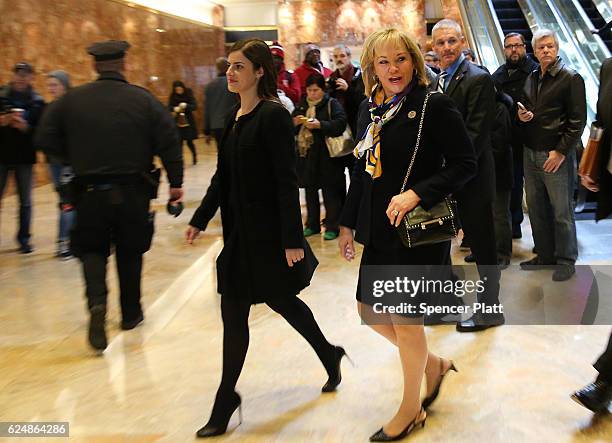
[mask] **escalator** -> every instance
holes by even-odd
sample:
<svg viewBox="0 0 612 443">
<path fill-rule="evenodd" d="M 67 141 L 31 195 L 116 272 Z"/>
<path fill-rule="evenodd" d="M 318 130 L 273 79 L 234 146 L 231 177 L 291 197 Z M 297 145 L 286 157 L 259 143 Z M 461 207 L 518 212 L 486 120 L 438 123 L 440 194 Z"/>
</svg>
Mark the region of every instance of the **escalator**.
<svg viewBox="0 0 612 443">
<path fill-rule="evenodd" d="M 593 0 L 578 0 L 584 11 L 590 20 L 593 25 L 593 29 L 599 29 L 603 27 L 606 23 L 606 21 L 600 12 L 597 8 Z M 599 34 L 601 38 L 606 45 L 608 49 L 612 52 L 612 29 L 607 29 L 607 30 Z"/>
<path fill-rule="evenodd" d="M 588 137 L 588 127 L 594 119 L 599 85 L 599 70 L 604 60 L 610 56 L 610 51 L 601 38 L 590 33 L 594 26 L 585 12 L 589 7 L 600 14 L 600 19 L 607 22 L 612 20 L 612 6 L 609 0 L 592 0 L 586 1 L 572 0 L 460 0 L 459 4 L 469 46 L 476 51 L 481 63 L 492 72 L 505 62 L 503 43 L 504 35 L 510 32 L 518 32 L 525 36 L 526 40 L 530 43 L 532 33 L 539 29 L 551 29 L 557 34 L 560 47 L 559 54 L 567 65 L 579 72 L 584 79 L 587 99 L 587 125 L 583 139 L 584 143 Z M 587 5 L 584 10 L 581 4 Z"/>
<path fill-rule="evenodd" d="M 532 33 L 520 7 L 517 0 L 492 0 L 492 5 L 496 14 L 504 35 L 511 33 L 519 33 L 525 37 L 528 53 L 533 53 L 531 43 Z"/>
<path fill-rule="evenodd" d="M 583 146 L 588 138 L 590 124 L 594 120 L 599 86 L 599 70 L 603 61 L 610 56 L 610 51 L 600 37 L 593 35 L 590 30 L 595 27 L 577 0 L 460 0 L 459 4 L 462 18 L 464 22 L 469 45 L 479 56 L 482 64 L 492 72 L 505 61 L 503 50 L 503 40 L 505 33 L 518 32 L 525 36 L 526 40 L 530 43 L 532 32 L 541 29 L 550 29 L 556 33 L 559 43 L 559 54 L 566 64 L 580 73 L 585 82 L 587 102 L 587 124 L 582 138 Z M 608 0 L 592 0 L 593 4 L 606 22 L 612 19 L 612 6 Z M 581 187 L 578 198 L 576 210 L 584 210 L 587 191 Z"/>
<path fill-rule="evenodd" d="M 490 0 L 460 0 L 459 5 L 460 11 L 466 34 L 467 42 L 470 48 L 476 52 L 480 64 L 487 68 L 490 72 L 494 72 L 497 68 L 505 62 L 503 43 L 503 31 L 496 15 L 490 5 Z"/>
</svg>

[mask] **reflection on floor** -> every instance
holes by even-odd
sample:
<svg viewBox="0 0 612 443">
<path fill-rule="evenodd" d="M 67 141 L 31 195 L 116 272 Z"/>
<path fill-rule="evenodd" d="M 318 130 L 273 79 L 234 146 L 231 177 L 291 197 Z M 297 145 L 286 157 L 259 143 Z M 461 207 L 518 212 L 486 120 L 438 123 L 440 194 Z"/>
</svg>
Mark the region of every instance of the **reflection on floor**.
<svg viewBox="0 0 612 443">
<path fill-rule="evenodd" d="M 187 211 L 176 220 L 163 212 L 164 192 L 154 206 L 158 208 L 157 231 L 152 250 L 146 256 L 144 279 L 145 325 L 123 334 L 118 327 L 115 275 L 110 276 L 109 334 L 112 343 L 103 358 L 94 358 L 85 343 L 86 316 L 78 261 L 60 262 L 53 258 L 56 229 L 56 199 L 49 186 L 34 190 L 34 253 L 26 257 L 16 253 L 14 243 L 16 200 L 12 196 L 3 202 L 0 258 L 0 421 L 70 421 L 71 442 L 192 442 L 195 432 L 207 419 L 220 374 L 222 327 L 215 285 L 214 259 L 221 247 L 219 218 L 192 248 L 184 244 L 182 238 L 186 224 L 204 192 L 216 160 L 212 149 L 199 145 L 201 164 L 186 169 Z M 358 263 L 349 264 L 338 258 L 336 243 L 318 237 L 310 240 L 321 264 L 311 287 L 302 294 L 332 342 L 344 345 L 358 366 L 344 365 L 344 379 L 337 394 L 321 396 L 320 389 L 326 377 L 315 355 L 281 318 L 262 305 L 252 308 L 250 350 L 238 389 L 243 394 L 245 422 L 221 440 L 247 442 L 363 442 L 395 412 L 401 389 L 400 366 L 395 349 L 360 323 L 353 303 Z M 435 352 L 455 360 L 460 372 L 450 375 L 423 431 L 417 432 L 410 442 L 597 442 L 612 441 L 612 419 L 593 420 L 590 413 L 570 400 L 569 393 L 594 379 L 595 371 L 590 365 L 604 347 L 610 330 L 609 326 L 505 326 L 474 335 L 460 335 L 450 326 L 427 328 L 429 345 Z M 578 222 L 582 262 L 608 264 L 612 261 L 610 223 Z M 527 225 L 523 240 L 516 242 L 516 262 L 530 256 L 530 233 Z M 463 253 L 454 252 L 455 262 L 461 262 Z"/>
</svg>

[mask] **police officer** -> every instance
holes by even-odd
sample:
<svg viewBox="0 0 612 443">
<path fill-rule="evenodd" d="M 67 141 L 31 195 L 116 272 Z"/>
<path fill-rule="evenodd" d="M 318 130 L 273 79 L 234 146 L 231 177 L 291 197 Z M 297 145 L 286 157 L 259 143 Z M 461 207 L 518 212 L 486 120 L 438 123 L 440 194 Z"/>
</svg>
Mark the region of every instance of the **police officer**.
<svg viewBox="0 0 612 443">
<path fill-rule="evenodd" d="M 45 113 L 35 139 L 36 145 L 49 154 L 73 166 L 75 177 L 73 186 L 76 221 L 71 237 L 73 252 L 82 260 L 90 318 L 88 341 L 94 349 L 101 352 L 107 347 L 105 320 L 107 296 L 106 275 L 107 259 L 114 244 L 120 285 L 120 294 L 123 330 L 132 329 L 144 320 L 140 302 L 140 287 L 143 253 L 149 249 L 153 233 L 153 218 L 149 211 L 150 200 L 156 191 L 155 178 L 150 172 L 154 154 L 161 158 L 170 184 L 170 201 L 179 202 L 183 195 L 182 188 L 183 168 L 181 148 L 174 123 L 163 105 L 146 90 L 128 83 L 124 77 L 126 52 L 130 45 L 124 41 L 105 41 L 92 44 L 87 50 L 95 59 L 94 66 L 99 75 L 96 81 L 74 88 L 54 103 Z"/>
</svg>

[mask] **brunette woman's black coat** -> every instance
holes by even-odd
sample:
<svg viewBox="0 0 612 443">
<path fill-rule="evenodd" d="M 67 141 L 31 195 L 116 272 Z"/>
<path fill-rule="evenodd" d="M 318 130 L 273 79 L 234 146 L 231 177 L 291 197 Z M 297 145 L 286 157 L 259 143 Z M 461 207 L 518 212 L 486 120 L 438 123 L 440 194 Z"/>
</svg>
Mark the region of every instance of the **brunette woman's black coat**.
<svg viewBox="0 0 612 443">
<path fill-rule="evenodd" d="M 399 193 L 411 159 L 416 141 L 420 118 L 426 92 L 424 87 L 417 86 L 407 97 L 398 114 L 381 129 L 381 149 L 382 175 L 375 187 L 372 178 L 365 170 L 366 153 L 356 164 L 352 177 L 340 224 L 356 230 L 355 240 L 367 246 L 371 246 L 378 250 L 391 250 L 404 248 L 395 229 L 390 224 L 385 212 L 391 197 Z M 450 194 L 457 191 L 475 175 L 477 165 L 475 153 L 461 116 L 452 99 L 443 94 L 433 93 L 430 98 L 427 106 L 420 146 L 405 190 L 412 189 L 421 197 L 420 205 L 425 209 L 429 209 Z M 358 121 L 358 133 L 363 133 L 370 121 L 368 101 L 361 103 Z M 403 154 L 397 149 L 403 149 Z"/>
<path fill-rule="evenodd" d="M 316 107 L 316 119 L 320 121 L 321 128 L 312 130 L 313 142 L 306 156 L 301 178 L 301 184 L 305 187 L 320 189 L 326 187 L 343 186 L 345 182 L 344 172 L 345 164 L 345 158 L 331 158 L 325 142 L 325 137 L 337 137 L 343 133 L 347 125 L 347 118 L 344 110 L 338 100 L 331 98 L 326 94 L 322 101 Z M 308 104 L 304 98 L 295 108 L 292 116 L 305 115 L 308 109 Z M 297 135 L 301 126 L 295 128 Z"/>
<path fill-rule="evenodd" d="M 296 155 L 294 137 L 294 128 L 290 114 L 281 104 L 271 101 L 261 101 L 252 112 L 239 118 L 234 125 L 237 108 L 233 111 L 224 131 L 219 151 L 217 168 L 206 194 L 189 224 L 203 230 L 220 207 L 223 228 L 224 246 L 217 260 L 218 292 L 224 295 L 233 282 L 229 283 L 231 279 L 239 279 L 247 293 L 239 295 L 257 304 L 274 297 L 295 295 L 308 285 L 318 263 L 303 235 L 302 223 L 296 172 Z M 287 264 L 284 251 L 289 248 L 304 248 L 305 258 L 290 268 Z M 227 140 L 233 137 L 236 141 L 232 164 L 226 164 L 227 160 L 224 150 L 229 148 Z M 233 268 L 233 263 L 241 263 L 240 269 Z M 229 131 L 236 131 L 230 138 Z"/>
</svg>

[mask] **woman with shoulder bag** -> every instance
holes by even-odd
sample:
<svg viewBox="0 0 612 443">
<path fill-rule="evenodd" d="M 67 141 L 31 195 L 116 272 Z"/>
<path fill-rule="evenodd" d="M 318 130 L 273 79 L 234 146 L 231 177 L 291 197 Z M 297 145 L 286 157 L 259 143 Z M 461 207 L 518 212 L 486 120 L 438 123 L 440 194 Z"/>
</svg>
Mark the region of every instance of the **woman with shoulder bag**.
<svg viewBox="0 0 612 443">
<path fill-rule="evenodd" d="M 193 113 L 197 108 L 197 103 L 191 89 L 186 87 L 182 81 L 177 80 L 172 83 L 172 92 L 169 97 L 168 108 L 174 116 L 181 140 L 181 144 L 185 140 L 192 155 L 193 165 L 197 164 L 197 155 L 195 145 L 193 140 L 198 137 L 198 132 Z"/>
<path fill-rule="evenodd" d="M 321 361 L 329 377 L 321 391 L 333 392 L 341 381 L 340 363 L 345 354 L 343 347 L 331 345 L 321 331 L 310 309 L 296 295 L 308 285 L 318 263 L 303 235 L 297 182 L 294 131 L 290 114 L 277 99 L 276 76 L 271 51 L 263 40 L 251 39 L 234 43 L 229 54 L 230 66 L 227 71 L 228 89 L 240 95 L 240 103 L 228 120 L 219 146 L 217 168 L 206 194 L 191 220 L 185 237 L 191 244 L 220 208 L 223 230 L 224 246 L 217 260 L 218 291 L 221 295 L 221 312 L 224 324 L 222 377 L 208 423 L 197 432 L 197 437 L 204 438 L 224 434 L 233 413 L 241 407 L 241 398 L 235 390 L 245 359 L 249 343 L 248 315 L 252 304 L 265 303 L 280 315 L 307 340 Z M 286 364 L 279 355 L 279 363 Z"/>
<path fill-rule="evenodd" d="M 293 119 L 297 132 L 298 155 L 305 159 L 302 180 L 306 191 L 307 219 L 304 235 L 308 237 L 320 233 L 320 206 L 318 190 L 322 189 L 325 212 L 325 240 L 333 240 L 338 237 L 339 227 L 339 218 L 346 193 L 346 182 L 344 172 L 345 162 L 343 158 L 331 158 L 324 138 L 329 137 L 337 137 L 343 134 L 347 125 L 347 117 L 340 103 L 335 99 L 328 96 L 325 91 L 325 80 L 322 75 L 315 73 L 307 77 L 306 84 L 307 97 L 300 102 L 293 113 Z"/>
<path fill-rule="evenodd" d="M 423 322 L 423 314 L 419 312 L 402 314 L 375 312 L 373 301 L 361 279 L 374 266 L 410 265 L 420 267 L 450 264 L 450 240 L 406 248 L 396 229 L 404 222 L 404 216 L 419 206 L 428 211 L 443 202 L 448 195 L 458 190 L 474 175 L 476 168 L 475 154 L 461 116 L 450 98 L 440 93 L 428 94 L 424 61 L 416 43 L 400 30 L 390 29 L 373 33 L 366 40 L 361 60 L 366 90 L 372 94 L 360 107 L 357 129 L 363 135 L 354 152 L 358 159 L 352 177 L 341 221 L 339 244 L 341 255 L 348 260 L 354 259 L 353 229 L 357 241 L 365 245 L 360 266 L 360 279 L 357 290 L 358 308 L 363 321 L 397 347 L 402 365 L 404 390 L 402 401 L 395 416 L 370 437 L 370 441 L 392 441 L 402 439 L 418 427 L 424 426 L 426 415 L 425 409 L 436 399 L 443 379 L 449 370 L 455 370 L 453 362 L 428 351 Z M 419 396 L 421 382 L 425 374 L 427 385 L 426 398 L 421 402 Z M 409 302 L 416 306 L 426 301 L 425 294 L 419 292 Z"/>
</svg>

